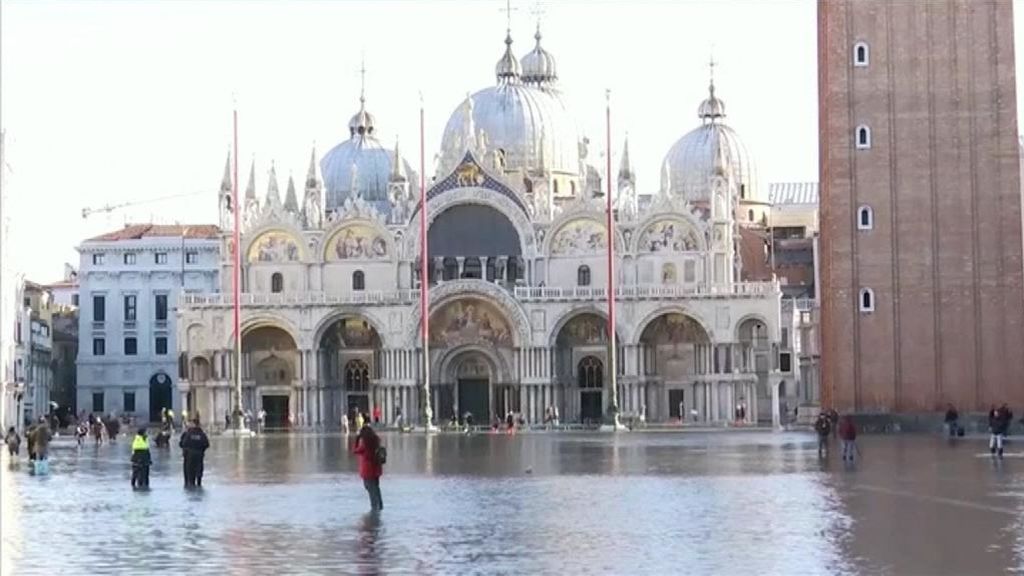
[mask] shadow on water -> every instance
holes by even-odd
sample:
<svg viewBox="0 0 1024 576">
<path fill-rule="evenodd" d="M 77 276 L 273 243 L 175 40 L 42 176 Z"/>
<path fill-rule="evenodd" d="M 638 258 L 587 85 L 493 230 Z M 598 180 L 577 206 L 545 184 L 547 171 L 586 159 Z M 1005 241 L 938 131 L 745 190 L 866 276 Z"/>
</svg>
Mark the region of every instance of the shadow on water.
<svg viewBox="0 0 1024 576">
<path fill-rule="evenodd" d="M 841 462 L 836 444 L 828 459 L 818 459 L 815 438 L 799 434 L 727 433 L 542 434 L 484 434 L 431 436 L 383 434 L 390 458 L 382 484 L 387 509 L 381 514 L 366 513 L 368 503 L 349 438 L 338 435 L 274 435 L 250 439 L 215 438 L 207 460 L 203 489 L 184 490 L 179 449 L 154 450 L 150 492 L 131 492 L 127 443 L 77 448 L 58 439 L 54 446 L 49 477 L 29 476 L 24 460 L 3 465 L 4 574 L 57 574 L 87 566 L 95 573 L 145 573 L 174 572 L 252 574 L 303 573 L 449 573 L 596 574 L 629 572 L 639 574 L 702 573 L 728 574 L 999 573 L 1023 569 L 1024 458 L 993 464 L 978 441 L 951 444 L 927 437 L 865 437 L 856 463 Z"/>
</svg>

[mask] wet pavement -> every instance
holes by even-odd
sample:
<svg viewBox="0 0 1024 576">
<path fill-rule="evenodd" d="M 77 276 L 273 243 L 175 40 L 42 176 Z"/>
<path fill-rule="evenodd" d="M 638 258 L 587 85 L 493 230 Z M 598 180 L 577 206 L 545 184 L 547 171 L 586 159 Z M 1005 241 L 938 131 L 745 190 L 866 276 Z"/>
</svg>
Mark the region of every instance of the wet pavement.
<svg viewBox="0 0 1024 576">
<path fill-rule="evenodd" d="M 390 458 L 382 484 L 385 509 L 379 516 L 367 514 L 368 502 L 345 438 L 338 436 L 270 436 L 252 439 L 213 438 L 202 491 L 183 490 L 179 450 L 155 451 L 151 491 L 134 494 L 129 487 L 128 438 L 110 446 L 77 448 L 62 438 L 55 443 L 48 477 L 30 477 L 25 461 L 13 465 L 3 454 L 3 574 L 183 574 L 475 574 L 991 574 L 1024 571 L 1024 442 L 1011 444 L 1005 462 L 996 466 L 985 453 L 985 439 L 963 439 L 952 445 L 941 438 L 911 435 L 862 438 L 860 462 L 847 467 L 836 455 L 821 463 L 813 436 L 799 433 L 722 432 L 684 433 L 464 435 L 384 435 Z"/>
</svg>

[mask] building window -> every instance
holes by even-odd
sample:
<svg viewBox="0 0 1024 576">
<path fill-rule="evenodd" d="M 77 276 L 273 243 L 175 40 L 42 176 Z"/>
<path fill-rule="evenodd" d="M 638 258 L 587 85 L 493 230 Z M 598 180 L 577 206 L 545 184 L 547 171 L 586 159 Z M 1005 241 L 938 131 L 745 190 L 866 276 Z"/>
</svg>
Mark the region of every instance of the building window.
<svg viewBox="0 0 1024 576">
<path fill-rule="evenodd" d="M 866 42 L 857 42 L 854 46 L 854 66 L 859 67 L 865 67 L 869 65 L 869 48 Z"/>
<path fill-rule="evenodd" d="M 185 255 L 186 264 L 197 264 L 199 259 L 198 252 L 194 251 L 188 251 Z"/>
<path fill-rule="evenodd" d="M 134 295 L 124 296 L 124 320 L 127 322 L 133 322 L 136 320 L 137 302 L 137 297 Z"/>
<path fill-rule="evenodd" d="M 93 356 L 105 356 L 105 339 L 101 337 L 96 337 L 98 338 L 93 338 Z"/>
<path fill-rule="evenodd" d="M 92 255 L 92 261 L 93 265 L 97 265 L 97 266 L 105 264 L 105 253 L 96 253 Z"/>
<path fill-rule="evenodd" d="M 576 195 L 576 185 L 575 181 L 570 181 L 570 193 L 574 198 Z"/>
<path fill-rule="evenodd" d="M 156 252 L 154 255 L 154 260 L 155 264 L 167 264 L 167 256 L 168 256 L 166 252 Z"/>
<path fill-rule="evenodd" d="M 856 133 L 856 149 L 869 149 L 871 146 L 871 140 L 870 129 L 865 125 L 857 126 Z"/>
<path fill-rule="evenodd" d="M 697 265 L 696 261 L 692 260 L 688 260 L 684 262 L 684 282 L 688 283 L 692 283 L 696 282 L 696 271 Z"/>
<path fill-rule="evenodd" d="M 123 260 L 125 265 L 134 265 L 136 262 L 136 253 L 132 252 L 128 252 L 123 255 Z"/>
<path fill-rule="evenodd" d="M 135 401 L 135 392 L 123 392 L 123 412 L 135 412 L 136 408 Z"/>
<path fill-rule="evenodd" d="M 662 268 L 662 284 L 673 284 L 677 283 L 677 270 L 675 264 L 671 263 L 665 263 Z"/>
<path fill-rule="evenodd" d="M 858 210 L 858 230 L 869 230 L 873 229 L 873 212 L 870 206 L 863 205 Z"/>
<path fill-rule="evenodd" d="M 872 289 L 868 288 L 863 288 L 860 292 L 860 311 L 868 313 L 873 312 L 875 308 L 875 298 Z"/>
<path fill-rule="evenodd" d="M 124 337 L 124 354 L 127 356 L 137 356 L 137 339 L 134 337 Z"/>
<path fill-rule="evenodd" d="M 748 221 L 750 222 L 754 222 L 755 218 L 754 210 L 750 209 L 748 211 Z"/>
<path fill-rule="evenodd" d="M 577 275 L 577 286 L 590 286 L 591 282 L 591 272 L 589 266 L 583 265 L 578 268 Z"/>
<path fill-rule="evenodd" d="M 271 293 L 281 293 L 283 290 L 283 277 L 281 273 L 274 273 L 271 278 Z"/>
<path fill-rule="evenodd" d="M 361 291 L 365 290 L 365 277 L 363 271 L 356 270 L 352 275 L 352 291 Z"/>
<path fill-rule="evenodd" d="M 71 300 L 72 306 L 78 307 L 79 305 L 79 295 L 77 294 L 72 294 L 71 296 Z"/>
<path fill-rule="evenodd" d="M 93 322 L 105 322 L 105 296 L 101 295 L 93 295 Z"/>
<path fill-rule="evenodd" d="M 168 296 L 165 294 L 157 294 L 155 297 L 155 319 L 158 321 L 166 321 L 168 313 Z"/>
<path fill-rule="evenodd" d="M 350 360 L 345 367 L 345 382 L 346 388 L 349 393 L 356 392 L 369 392 L 369 374 L 368 365 L 364 362 L 360 360 Z"/>
<path fill-rule="evenodd" d="M 781 372 L 788 373 L 792 373 L 792 362 L 791 353 L 787 352 L 785 353 L 780 353 L 779 358 L 779 368 Z M 783 397 L 785 395 L 780 393 Z"/>
<path fill-rule="evenodd" d="M 557 180 L 553 180 L 553 193 L 556 197 L 559 193 L 559 184 Z"/>
<path fill-rule="evenodd" d="M 104 399 L 104 392 L 94 392 L 92 395 L 92 412 L 97 414 L 101 414 L 105 412 Z"/>
<path fill-rule="evenodd" d="M 155 353 L 158 355 L 166 355 L 168 347 L 168 340 L 166 336 L 157 336 L 155 340 Z"/>
<path fill-rule="evenodd" d="M 782 348 L 790 348 L 789 339 L 789 329 L 786 327 L 781 327 L 781 341 L 780 343 Z"/>
<path fill-rule="evenodd" d="M 587 356 L 581 360 L 578 366 L 578 387 L 582 389 L 599 389 L 603 388 L 603 365 L 601 361 L 595 357 L 591 356 Z"/>
</svg>

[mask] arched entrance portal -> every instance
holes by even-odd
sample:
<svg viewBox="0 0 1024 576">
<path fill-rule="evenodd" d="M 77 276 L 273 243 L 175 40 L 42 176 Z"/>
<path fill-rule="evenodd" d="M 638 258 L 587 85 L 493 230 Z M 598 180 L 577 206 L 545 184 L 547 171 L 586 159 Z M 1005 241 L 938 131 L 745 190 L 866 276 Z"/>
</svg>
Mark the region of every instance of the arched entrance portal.
<svg viewBox="0 0 1024 576">
<path fill-rule="evenodd" d="M 285 428 L 289 426 L 289 418 L 300 411 L 301 401 L 295 401 L 294 387 L 298 376 L 298 351 L 294 340 L 290 334 L 281 328 L 273 326 L 261 326 L 243 334 L 242 341 L 243 363 L 243 378 L 252 384 L 243 388 L 243 409 L 255 415 L 260 409 L 266 412 L 265 427 L 270 428 Z"/>
<path fill-rule="evenodd" d="M 149 382 L 149 414 L 150 422 L 160 422 L 162 419 L 162 412 L 165 408 L 169 409 L 172 408 L 172 385 L 171 378 L 166 374 L 161 372 L 153 375 Z"/>
<path fill-rule="evenodd" d="M 381 337 L 369 321 L 359 316 L 347 316 L 334 321 L 321 335 L 319 354 L 321 380 L 325 385 L 320 407 L 321 421 L 329 426 L 339 426 L 343 417 L 354 418 L 356 411 L 370 414 L 373 406 L 373 391 L 371 383 L 378 375 L 377 353 L 381 348 Z"/>
<path fill-rule="evenodd" d="M 436 416 L 441 421 L 450 420 L 453 415 L 461 419 L 468 413 L 472 414 L 474 423 L 487 423 L 494 415 L 503 416 L 508 411 L 520 411 L 518 387 L 503 378 L 508 376 L 500 367 L 504 361 L 506 367 L 512 356 L 513 340 L 510 323 L 501 309 L 492 302 L 480 297 L 465 297 L 446 302 L 431 314 L 430 327 L 431 346 L 441 370 L 436 388 Z"/>
<path fill-rule="evenodd" d="M 563 395 L 563 415 L 567 420 L 588 423 L 597 423 L 602 420 L 606 409 L 607 394 L 605 393 L 607 373 L 608 345 L 607 320 L 595 312 L 583 312 L 572 317 L 560 329 L 555 340 L 555 374 Z"/>
<path fill-rule="evenodd" d="M 695 381 L 695 376 L 707 372 L 707 367 L 702 365 L 710 340 L 704 328 L 694 319 L 686 315 L 672 312 L 660 315 L 646 325 L 641 335 L 642 364 L 645 382 L 661 390 L 650 399 L 656 404 L 650 415 L 655 419 L 710 420 L 711 399 L 716 390 L 712 383 Z"/>
</svg>

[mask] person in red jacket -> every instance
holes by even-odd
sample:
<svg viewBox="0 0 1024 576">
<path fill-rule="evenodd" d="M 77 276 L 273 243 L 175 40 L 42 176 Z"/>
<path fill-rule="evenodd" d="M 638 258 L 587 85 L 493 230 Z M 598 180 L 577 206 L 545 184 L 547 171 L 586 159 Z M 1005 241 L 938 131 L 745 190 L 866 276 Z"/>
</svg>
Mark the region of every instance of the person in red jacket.
<svg viewBox="0 0 1024 576">
<path fill-rule="evenodd" d="M 853 462 L 856 451 L 856 444 L 855 444 L 857 432 L 852 416 L 844 415 L 839 424 L 838 435 L 842 443 L 842 457 L 844 461 L 848 460 Z"/>
<path fill-rule="evenodd" d="M 383 465 L 386 458 L 379 438 L 368 422 L 359 430 L 354 447 L 354 452 L 359 458 L 359 474 L 370 497 L 371 511 L 381 511 L 383 507 L 380 485 L 380 478 L 383 473 Z"/>
</svg>

